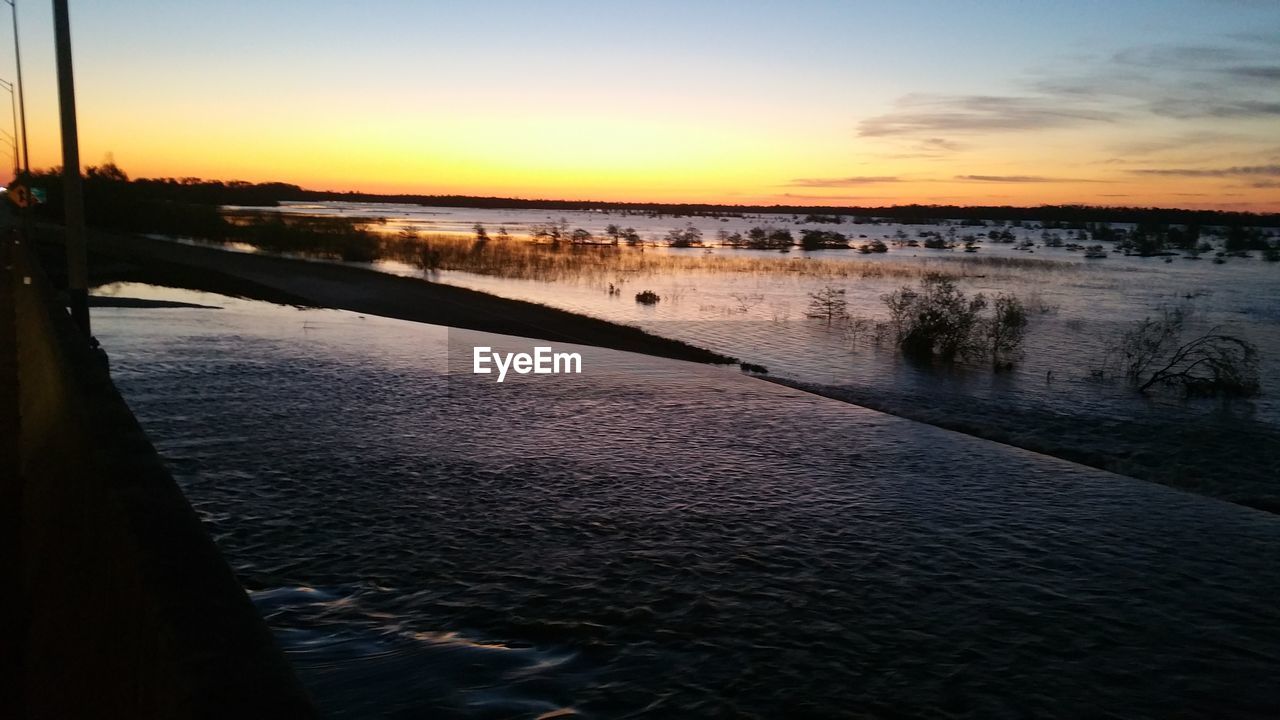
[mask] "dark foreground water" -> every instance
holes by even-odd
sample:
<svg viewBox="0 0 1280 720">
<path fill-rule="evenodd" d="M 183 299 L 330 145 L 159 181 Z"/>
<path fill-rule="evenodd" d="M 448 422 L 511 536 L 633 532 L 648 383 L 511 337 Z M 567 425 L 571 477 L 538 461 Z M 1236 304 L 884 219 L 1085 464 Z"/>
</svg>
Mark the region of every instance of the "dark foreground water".
<svg viewBox="0 0 1280 720">
<path fill-rule="evenodd" d="M 489 377 L 446 372 L 473 343 L 529 348 L 530 342 L 328 311 L 300 311 L 216 298 L 225 309 L 101 309 L 95 319 L 120 387 L 323 708 L 333 717 L 650 717 L 1263 718 L 1280 716 L 1280 518 L 792 391 L 724 370 L 585 349 L 583 376 L 528 376 L 497 385 Z"/>
</svg>

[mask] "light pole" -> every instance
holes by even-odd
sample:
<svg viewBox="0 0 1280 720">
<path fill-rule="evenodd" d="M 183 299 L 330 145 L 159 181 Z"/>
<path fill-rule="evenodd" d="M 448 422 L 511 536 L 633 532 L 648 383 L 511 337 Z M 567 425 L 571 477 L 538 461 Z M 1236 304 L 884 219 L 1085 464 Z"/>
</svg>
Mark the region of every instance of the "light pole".
<svg viewBox="0 0 1280 720">
<path fill-rule="evenodd" d="M 4 130 L 0 130 L 0 135 L 9 140 L 12 149 L 14 168 L 14 175 L 16 179 L 18 171 L 18 163 L 19 165 L 17 142 L 16 136 Z"/>
<path fill-rule="evenodd" d="M 53 9 L 63 165 L 64 199 L 66 227 L 66 251 L 68 266 L 68 292 L 72 317 L 86 338 L 92 338 L 87 300 L 87 255 L 82 176 L 80 166 L 69 17 L 67 0 L 53 0 Z"/>
<path fill-rule="evenodd" d="M 12 141 L 14 160 L 14 176 L 17 176 L 20 169 L 18 142 L 18 138 L 17 104 L 17 98 L 14 84 L 0 78 L 0 87 L 9 92 L 11 99 L 11 108 L 13 115 L 13 130 L 12 134 L 6 133 Z"/>
<path fill-rule="evenodd" d="M 29 160 L 29 151 L 28 147 L 22 74 L 18 27 L 15 0 L 6 0 L 11 7 L 14 36 L 18 96 L 18 107 L 21 118 L 21 143 L 23 159 L 22 167 L 25 172 L 30 173 Z"/>
</svg>

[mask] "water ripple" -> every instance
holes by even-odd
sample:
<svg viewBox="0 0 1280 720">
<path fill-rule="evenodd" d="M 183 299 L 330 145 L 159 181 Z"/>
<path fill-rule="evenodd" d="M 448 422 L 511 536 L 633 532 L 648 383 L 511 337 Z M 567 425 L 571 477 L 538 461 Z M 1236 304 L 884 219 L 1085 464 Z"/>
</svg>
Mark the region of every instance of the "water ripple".
<svg viewBox="0 0 1280 720">
<path fill-rule="evenodd" d="M 582 348 L 587 374 L 573 378 L 529 378 L 507 384 L 446 373 L 449 344 L 511 345 L 519 340 L 329 313 L 310 314 L 304 334 L 297 313 L 233 306 L 214 324 L 192 311 L 167 310 L 163 321 L 128 310 L 103 310 L 97 323 L 127 398 L 311 688 L 333 717 L 781 717 L 1272 717 L 1280 715 L 1280 613 L 1274 600 L 1280 593 L 1280 521 L 1276 517 L 979 440 L 709 368 Z"/>
</svg>

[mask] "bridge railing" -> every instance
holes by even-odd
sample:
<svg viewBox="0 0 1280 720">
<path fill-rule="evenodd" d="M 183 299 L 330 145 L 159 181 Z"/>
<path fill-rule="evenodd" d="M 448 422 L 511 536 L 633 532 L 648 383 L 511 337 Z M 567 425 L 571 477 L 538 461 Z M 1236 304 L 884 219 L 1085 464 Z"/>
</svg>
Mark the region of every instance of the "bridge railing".
<svg viewBox="0 0 1280 720">
<path fill-rule="evenodd" d="M 4 717 L 127 717 L 132 718 L 313 717 L 312 705 L 255 609 L 112 383 L 103 359 L 85 342 L 27 248 L 7 238 L 13 303 L 19 426 L 17 472 L 0 496 L 10 502 L 5 516 L 18 519 L 4 556 L 12 559 L 18 634 L 8 651 L 19 655 L 17 687 L 0 699 L 20 703 L 19 713 L 0 712 Z"/>
</svg>

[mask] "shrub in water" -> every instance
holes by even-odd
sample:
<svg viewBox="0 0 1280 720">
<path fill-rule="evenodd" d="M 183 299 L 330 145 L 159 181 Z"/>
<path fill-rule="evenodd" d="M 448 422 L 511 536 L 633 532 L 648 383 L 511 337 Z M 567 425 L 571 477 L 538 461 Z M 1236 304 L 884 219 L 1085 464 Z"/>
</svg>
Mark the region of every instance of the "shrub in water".
<svg viewBox="0 0 1280 720">
<path fill-rule="evenodd" d="M 1105 376 L 1108 370 L 1119 373 L 1141 393 L 1159 387 L 1181 388 L 1187 395 L 1214 395 L 1248 397 L 1260 392 L 1259 354 L 1255 345 L 1243 338 L 1222 334 L 1217 327 L 1188 341 L 1184 341 L 1187 314 L 1180 308 L 1164 308 L 1158 317 L 1144 319 L 1125 332 L 1109 349 L 1101 375 Z"/>
</svg>

